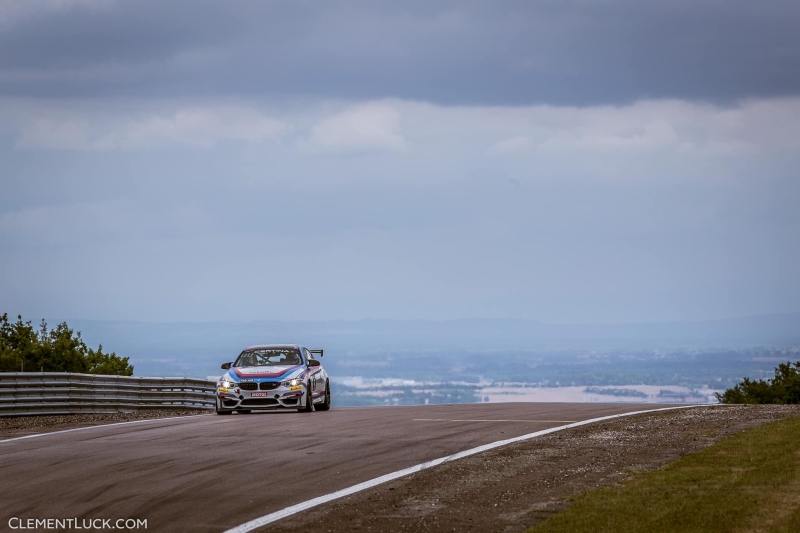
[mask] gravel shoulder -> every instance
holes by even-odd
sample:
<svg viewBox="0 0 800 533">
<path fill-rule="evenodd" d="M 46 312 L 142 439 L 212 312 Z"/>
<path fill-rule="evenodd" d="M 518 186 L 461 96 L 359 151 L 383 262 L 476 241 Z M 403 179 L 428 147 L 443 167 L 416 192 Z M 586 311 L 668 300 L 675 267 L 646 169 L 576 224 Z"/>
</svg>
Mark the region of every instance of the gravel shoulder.
<svg viewBox="0 0 800 533">
<path fill-rule="evenodd" d="M 0 440 L 56 431 L 130 421 L 207 414 L 211 411 L 192 409 L 177 409 L 175 410 L 159 410 L 131 412 L 88 414 L 24 416 L 12 417 L 0 417 Z"/>
<path fill-rule="evenodd" d="M 334 532 L 367 531 L 440 532 L 449 531 L 488 531 L 509 532 L 524 531 L 569 505 L 571 498 L 584 491 L 620 483 L 636 471 L 655 469 L 685 454 L 702 449 L 727 436 L 767 422 L 800 415 L 800 406 L 725 406 L 703 407 L 632 416 L 555 433 L 455 461 L 325 505 L 268 526 L 264 530 L 279 531 L 317 530 Z"/>
</svg>

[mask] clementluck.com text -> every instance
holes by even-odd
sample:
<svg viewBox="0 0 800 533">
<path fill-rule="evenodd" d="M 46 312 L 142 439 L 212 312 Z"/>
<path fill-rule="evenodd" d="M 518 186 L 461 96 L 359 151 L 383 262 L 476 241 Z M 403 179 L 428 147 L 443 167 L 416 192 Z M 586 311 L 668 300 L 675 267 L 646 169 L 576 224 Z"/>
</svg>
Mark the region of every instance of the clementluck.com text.
<svg viewBox="0 0 800 533">
<path fill-rule="evenodd" d="M 24 518 L 13 517 L 8 520 L 8 527 L 13 530 L 130 530 L 147 529 L 147 519 L 109 519 L 97 518 L 93 519 L 83 518 L 48 518 L 44 519 L 36 518 Z"/>
</svg>

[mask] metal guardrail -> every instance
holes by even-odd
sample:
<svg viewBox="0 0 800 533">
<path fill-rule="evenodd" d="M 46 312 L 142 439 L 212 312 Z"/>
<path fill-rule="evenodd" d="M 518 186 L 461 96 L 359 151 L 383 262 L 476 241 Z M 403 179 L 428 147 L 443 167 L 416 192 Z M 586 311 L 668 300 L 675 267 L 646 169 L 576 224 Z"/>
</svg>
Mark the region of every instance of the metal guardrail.
<svg viewBox="0 0 800 533">
<path fill-rule="evenodd" d="M 16 372 L 12 373 L 0 373 L 0 416 L 124 412 L 144 410 L 192 408 L 209 409 L 214 407 L 215 383 L 207 380 L 188 378 L 133 377 L 67 373 Z"/>
</svg>

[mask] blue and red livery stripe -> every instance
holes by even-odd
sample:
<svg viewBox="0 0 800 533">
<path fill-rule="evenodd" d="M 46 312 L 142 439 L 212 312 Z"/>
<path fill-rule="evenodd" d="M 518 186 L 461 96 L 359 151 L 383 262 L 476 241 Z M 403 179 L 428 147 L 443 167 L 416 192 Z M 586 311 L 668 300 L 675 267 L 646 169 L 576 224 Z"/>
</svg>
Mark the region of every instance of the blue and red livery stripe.
<svg viewBox="0 0 800 533">
<path fill-rule="evenodd" d="M 283 371 L 271 373 L 266 372 L 262 373 L 256 373 L 244 374 L 240 372 L 238 368 L 234 367 L 233 369 L 237 376 L 241 378 L 258 377 L 275 377 L 282 376 L 287 373 L 292 372 L 303 365 L 297 365 L 287 369 Z"/>
</svg>

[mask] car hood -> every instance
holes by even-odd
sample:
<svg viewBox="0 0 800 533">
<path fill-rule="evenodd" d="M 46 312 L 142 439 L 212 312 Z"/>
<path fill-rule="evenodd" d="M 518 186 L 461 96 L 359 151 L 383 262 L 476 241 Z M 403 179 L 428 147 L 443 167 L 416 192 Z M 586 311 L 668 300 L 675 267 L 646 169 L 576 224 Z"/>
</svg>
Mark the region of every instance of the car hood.
<svg viewBox="0 0 800 533">
<path fill-rule="evenodd" d="M 266 367 L 262 366 L 250 367 L 235 367 L 230 369 L 227 374 L 232 381 L 237 382 L 243 380 L 249 380 L 256 379 L 260 381 L 262 377 L 266 381 L 289 379 L 297 377 L 305 371 L 305 365 L 290 365 L 288 366 L 276 366 Z"/>
</svg>

